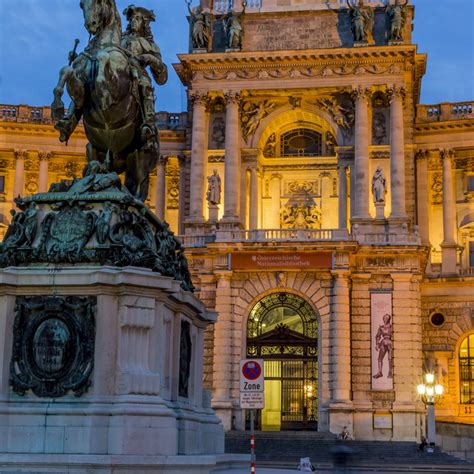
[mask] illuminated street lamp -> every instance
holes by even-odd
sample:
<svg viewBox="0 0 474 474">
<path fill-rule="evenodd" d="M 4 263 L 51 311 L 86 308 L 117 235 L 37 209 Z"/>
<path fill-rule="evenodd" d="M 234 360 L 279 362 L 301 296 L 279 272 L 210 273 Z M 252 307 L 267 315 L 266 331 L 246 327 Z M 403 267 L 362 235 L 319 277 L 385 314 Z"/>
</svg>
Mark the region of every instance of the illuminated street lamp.
<svg viewBox="0 0 474 474">
<path fill-rule="evenodd" d="M 427 406 L 427 437 L 430 444 L 434 445 L 435 437 L 436 433 L 435 424 L 434 405 L 435 399 L 439 398 L 443 393 L 443 386 L 439 384 L 435 384 L 435 375 L 432 373 L 425 373 L 425 383 L 417 385 L 417 391 L 425 405 Z"/>
</svg>

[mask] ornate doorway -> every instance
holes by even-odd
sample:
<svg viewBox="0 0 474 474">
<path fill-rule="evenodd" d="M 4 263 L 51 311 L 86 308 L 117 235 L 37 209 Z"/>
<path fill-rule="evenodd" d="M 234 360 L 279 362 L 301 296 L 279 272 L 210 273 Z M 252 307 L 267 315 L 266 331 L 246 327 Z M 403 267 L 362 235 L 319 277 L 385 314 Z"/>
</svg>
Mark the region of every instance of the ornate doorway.
<svg viewBox="0 0 474 474">
<path fill-rule="evenodd" d="M 310 305 L 300 297 L 293 294 L 281 292 L 271 294 L 257 303 L 250 313 L 247 325 L 247 357 L 263 358 L 265 367 L 265 408 L 257 415 L 257 428 L 264 430 L 317 430 L 318 415 L 318 320 Z"/>
</svg>

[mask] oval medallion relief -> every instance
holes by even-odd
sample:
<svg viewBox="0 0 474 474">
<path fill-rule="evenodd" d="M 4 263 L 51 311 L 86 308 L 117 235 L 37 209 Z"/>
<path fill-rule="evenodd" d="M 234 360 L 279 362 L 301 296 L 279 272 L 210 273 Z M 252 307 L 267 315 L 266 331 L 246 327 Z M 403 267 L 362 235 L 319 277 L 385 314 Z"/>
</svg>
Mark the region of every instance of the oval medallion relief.
<svg viewBox="0 0 474 474">
<path fill-rule="evenodd" d="M 68 362 L 68 347 L 71 341 L 71 333 L 67 326 L 62 320 L 55 318 L 49 318 L 41 323 L 37 328 L 33 337 L 33 354 L 35 363 L 40 370 L 49 374 L 53 374 L 62 370 Z"/>
</svg>

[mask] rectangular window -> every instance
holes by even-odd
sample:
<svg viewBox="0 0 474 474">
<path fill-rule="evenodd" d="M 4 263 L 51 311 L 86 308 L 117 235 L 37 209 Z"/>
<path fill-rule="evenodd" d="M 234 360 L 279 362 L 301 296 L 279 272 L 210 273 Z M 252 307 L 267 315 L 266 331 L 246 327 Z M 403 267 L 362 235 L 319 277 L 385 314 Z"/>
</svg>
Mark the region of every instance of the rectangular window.
<svg viewBox="0 0 474 474">
<path fill-rule="evenodd" d="M 5 191 L 5 177 L 4 175 L 0 175 L 0 193 L 4 193 Z"/>
<path fill-rule="evenodd" d="M 467 178 L 467 191 L 470 192 L 474 192 L 474 175 L 469 175 Z"/>
<path fill-rule="evenodd" d="M 469 244 L 469 263 L 470 267 L 474 267 L 474 241 L 471 241 Z"/>
</svg>

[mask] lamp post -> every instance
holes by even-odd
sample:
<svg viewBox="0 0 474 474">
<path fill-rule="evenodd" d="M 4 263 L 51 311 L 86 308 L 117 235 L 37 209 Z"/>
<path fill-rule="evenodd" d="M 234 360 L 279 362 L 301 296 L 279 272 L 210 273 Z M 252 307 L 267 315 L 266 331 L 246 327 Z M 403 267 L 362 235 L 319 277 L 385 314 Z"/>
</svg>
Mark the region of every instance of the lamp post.
<svg viewBox="0 0 474 474">
<path fill-rule="evenodd" d="M 435 437 L 436 433 L 435 422 L 434 405 L 435 399 L 439 398 L 443 393 L 443 386 L 435 383 L 435 375 L 432 373 L 425 373 L 425 383 L 419 384 L 417 387 L 417 391 L 421 398 L 427 407 L 427 436 L 428 440 L 431 445 L 435 445 Z"/>
</svg>

